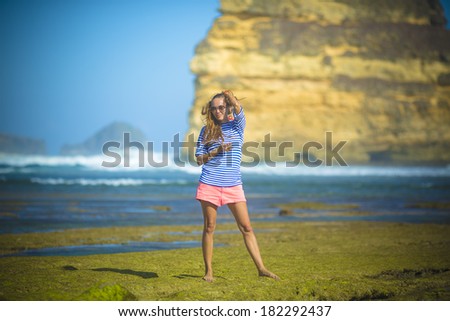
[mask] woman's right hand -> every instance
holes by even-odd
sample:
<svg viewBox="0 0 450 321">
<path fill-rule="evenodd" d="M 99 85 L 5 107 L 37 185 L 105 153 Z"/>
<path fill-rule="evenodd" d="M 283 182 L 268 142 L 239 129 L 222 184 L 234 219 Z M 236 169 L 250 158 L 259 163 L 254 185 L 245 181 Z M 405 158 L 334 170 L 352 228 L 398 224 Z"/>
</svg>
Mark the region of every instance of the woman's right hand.
<svg viewBox="0 0 450 321">
<path fill-rule="evenodd" d="M 197 163 L 198 165 L 202 165 L 209 161 L 209 159 L 210 159 L 216 156 L 221 152 L 226 152 L 231 150 L 232 148 L 232 143 L 224 143 L 217 148 L 206 154 L 197 156 Z"/>
<path fill-rule="evenodd" d="M 232 148 L 232 143 L 225 143 L 223 144 L 222 144 L 218 147 L 210 152 L 209 153 L 210 156 L 213 157 L 217 156 L 219 153 L 224 152 L 230 151 Z"/>
<path fill-rule="evenodd" d="M 218 147 L 218 152 L 226 152 L 231 150 L 232 148 L 232 143 L 226 143 L 222 144 L 222 145 Z"/>
</svg>

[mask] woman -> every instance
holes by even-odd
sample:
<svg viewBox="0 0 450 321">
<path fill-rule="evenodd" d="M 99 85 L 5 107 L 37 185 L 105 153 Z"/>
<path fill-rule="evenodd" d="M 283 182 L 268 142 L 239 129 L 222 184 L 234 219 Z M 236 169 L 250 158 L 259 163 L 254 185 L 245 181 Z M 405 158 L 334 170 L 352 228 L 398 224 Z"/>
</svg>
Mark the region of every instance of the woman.
<svg viewBox="0 0 450 321">
<path fill-rule="evenodd" d="M 259 276 L 263 276 L 278 279 L 279 277 L 265 268 L 260 253 L 256 238 L 251 226 L 246 200 L 242 186 L 240 167 L 244 130 L 246 122 L 243 109 L 237 99 L 230 90 L 215 95 L 202 110 L 202 114 L 206 116 L 206 125 L 201 130 L 197 144 L 196 156 L 198 165 L 202 165 L 202 170 L 197 191 L 196 199 L 200 201 L 204 218 L 204 225 L 202 241 L 202 247 L 205 266 L 205 275 L 203 279 L 208 282 L 213 282 L 212 258 L 213 254 L 213 236 L 216 224 L 217 208 L 226 204 L 231 211 L 243 236 L 246 247 L 258 270 Z"/>
</svg>

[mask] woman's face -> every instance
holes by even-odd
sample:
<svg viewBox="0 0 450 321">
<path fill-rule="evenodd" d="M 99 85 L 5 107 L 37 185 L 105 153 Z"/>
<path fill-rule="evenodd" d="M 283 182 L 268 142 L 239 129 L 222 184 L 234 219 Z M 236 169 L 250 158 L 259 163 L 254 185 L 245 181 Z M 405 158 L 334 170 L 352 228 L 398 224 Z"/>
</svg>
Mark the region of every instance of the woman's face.
<svg viewBox="0 0 450 321">
<path fill-rule="evenodd" d="M 226 105 L 225 101 L 223 97 L 219 97 L 214 99 L 213 99 L 210 105 L 210 111 L 216 119 L 220 122 L 225 122 L 226 120 Z"/>
</svg>

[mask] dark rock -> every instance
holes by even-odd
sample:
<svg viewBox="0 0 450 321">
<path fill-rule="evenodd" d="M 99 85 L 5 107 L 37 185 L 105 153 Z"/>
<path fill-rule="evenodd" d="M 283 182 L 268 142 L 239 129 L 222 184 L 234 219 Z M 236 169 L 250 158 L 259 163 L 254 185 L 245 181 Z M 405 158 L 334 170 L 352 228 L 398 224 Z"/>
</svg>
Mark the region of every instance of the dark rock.
<svg viewBox="0 0 450 321">
<path fill-rule="evenodd" d="M 443 73 L 438 76 L 438 85 L 443 86 L 450 86 L 450 73 Z"/>
<path fill-rule="evenodd" d="M 102 153 L 102 149 L 104 144 L 111 141 L 119 142 L 122 147 L 124 139 L 124 134 L 129 133 L 130 141 L 140 143 L 146 147 L 147 139 L 144 133 L 139 129 L 129 124 L 122 122 L 115 122 L 106 126 L 80 144 L 66 144 L 61 149 L 61 155 L 94 155 Z"/>
<path fill-rule="evenodd" d="M 0 153 L 16 154 L 37 155 L 42 155 L 46 154 L 46 145 L 43 140 L 35 139 L 27 137 L 11 135 L 9 134 L 0 134 Z"/>
<path fill-rule="evenodd" d="M 279 214 L 279 216 L 288 216 L 293 214 L 294 213 L 293 210 L 289 209 L 280 209 Z"/>
</svg>

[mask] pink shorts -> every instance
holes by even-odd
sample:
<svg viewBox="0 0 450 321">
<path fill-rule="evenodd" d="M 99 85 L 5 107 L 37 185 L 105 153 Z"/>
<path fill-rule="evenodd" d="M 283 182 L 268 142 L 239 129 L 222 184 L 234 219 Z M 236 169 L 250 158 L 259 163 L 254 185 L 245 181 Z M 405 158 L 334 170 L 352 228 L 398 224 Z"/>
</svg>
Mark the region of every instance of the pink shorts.
<svg viewBox="0 0 450 321">
<path fill-rule="evenodd" d="M 206 184 L 200 182 L 197 190 L 196 199 L 200 201 L 200 200 L 207 201 L 217 206 L 221 206 L 226 204 L 239 202 L 246 201 L 242 185 L 239 185 L 231 187 L 222 187 L 214 186 Z"/>
</svg>

